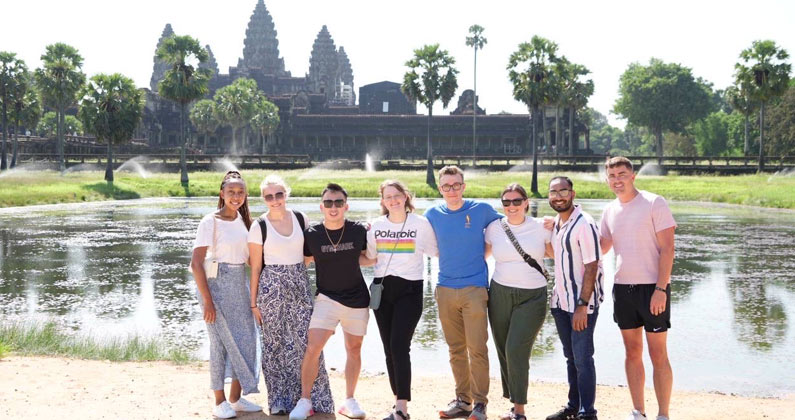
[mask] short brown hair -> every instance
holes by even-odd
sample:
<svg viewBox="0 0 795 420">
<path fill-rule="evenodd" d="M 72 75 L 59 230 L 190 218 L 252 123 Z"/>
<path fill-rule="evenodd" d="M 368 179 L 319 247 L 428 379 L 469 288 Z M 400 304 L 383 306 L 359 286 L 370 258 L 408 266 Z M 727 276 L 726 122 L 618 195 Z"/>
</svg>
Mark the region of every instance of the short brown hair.
<svg viewBox="0 0 795 420">
<path fill-rule="evenodd" d="M 523 186 L 518 183 L 511 183 L 504 189 L 500 195 L 500 200 L 507 192 L 516 192 L 520 194 L 524 200 L 528 200 L 528 195 L 525 190 Z M 525 210 L 526 214 L 529 210 L 529 204 Z"/>
<path fill-rule="evenodd" d="M 441 180 L 441 177 L 445 175 L 460 175 L 463 183 L 464 181 L 464 173 L 460 168 L 455 165 L 447 165 L 440 169 L 439 174 L 439 180 Z"/>
<path fill-rule="evenodd" d="M 630 160 L 623 156 L 616 156 L 606 160 L 605 165 L 605 170 L 609 169 L 614 168 L 618 166 L 624 166 L 630 170 L 634 172 L 633 166 Z"/>
<path fill-rule="evenodd" d="M 386 180 L 379 186 L 379 194 L 383 200 L 383 192 L 386 187 L 392 187 L 396 189 L 400 192 L 405 195 L 406 199 L 405 205 L 405 209 L 407 213 L 413 212 L 415 208 L 413 205 L 413 196 L 405 184 L 398 180 Z M 385 206 L 381 202 L 382 215 L 388 215 L 389 213 Z"/>
</svg>

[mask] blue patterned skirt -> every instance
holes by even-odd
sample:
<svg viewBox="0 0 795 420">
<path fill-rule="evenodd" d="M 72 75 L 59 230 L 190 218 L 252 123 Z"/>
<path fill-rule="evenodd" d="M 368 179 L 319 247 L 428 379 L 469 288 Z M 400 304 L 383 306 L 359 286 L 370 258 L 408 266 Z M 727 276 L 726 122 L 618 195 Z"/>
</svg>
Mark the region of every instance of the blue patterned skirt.
<svg viewBox="0 0 795 420">
<path fill-rule="evenodd" d="M 269 409 L 282 408 L 290 412 L 301 397 L 301 367 L 308 340 L 308 329 L 313 307 L 313 302 L 307 270 L 303 263 L 289 265 L 265 265 L 260 276 L 258 288 L 257 305 L 263 318 L 261 332 L 262 356 L 262 372 L 268 392 Z M 318 374 L 312 389 L 311 396 L 314 411 L 322 413 L 334 413 L 334 404 L 322 353 L 321 353 Z"/>
</svg>

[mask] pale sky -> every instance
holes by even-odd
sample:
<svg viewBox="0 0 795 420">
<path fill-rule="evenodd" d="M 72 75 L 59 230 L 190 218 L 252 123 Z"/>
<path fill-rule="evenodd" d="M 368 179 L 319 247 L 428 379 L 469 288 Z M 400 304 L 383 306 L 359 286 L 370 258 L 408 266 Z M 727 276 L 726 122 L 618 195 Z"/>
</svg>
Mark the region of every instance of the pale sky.
<svg viewBox="0 0 795 420">
<path fill-rule="evenodd" d="M 305 0 L 265 0 L 266 6 L 273 17 L 278 35 L 280 53 L 293 77 L 307 73 L 312 43 L 323 24 L 327 25 L 337 47 L 344 46 L 353 67 L 355 88 L 385 80 L 400 83 L 413 49 L 437 42 L 457 59 L 459 90 L 446 111 L 437 103 L 434 114 L 447 114 L 455 108 L 459 94 L 473 85 L 473 50 L 464 44 L 470 24 L 483 25 L 488 43 L 478 54 L 478 103 L 491 114 L 500 112 L 527 113 L 525 105 L 513 99 L 506 68 L 509 55 L 536 34 L 558 42 L 560 53 L 589 68 L 596 87 L 589 105 L 607 115 L 617 97 L 619 77 L 631 62 L 647 62 L 652 57 L 683 64 L 721 89 L 732 83 L 734 65 L 741 50 L 750 46 L 754 39 L 771 39 L 795 55 L 795 2 L 781 0 L 727 1 L 670 0 L 665 2 L 627 1 L 529 1 L 353 0 L 337 1 Z M 134 79 L 138 86 L 148 88 L 156 43 L 166 23 L 171 23 L 176 33 L 190 35 L 211 46 L 223 74 L 242 56 L 244 34 L 257 0 L 142 0 L 128 1 L 106 0 L 3 0 L 0 28 L 0 51 L 14 51 L 32 68 L 38 67 L 46 45 L 59 41 L 73 45 L 82 53 L 86 75 L 119 72 Z M 615 116 L 609 115 L 611 122 L 623 125 Z"/>
</svg>

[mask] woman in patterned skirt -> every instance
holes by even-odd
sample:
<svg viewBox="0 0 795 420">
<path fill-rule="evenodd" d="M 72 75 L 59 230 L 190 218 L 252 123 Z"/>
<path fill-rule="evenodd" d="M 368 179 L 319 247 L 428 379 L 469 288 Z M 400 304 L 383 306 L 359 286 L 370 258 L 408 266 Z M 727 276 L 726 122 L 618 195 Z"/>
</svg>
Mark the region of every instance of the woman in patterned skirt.
<svg viewBox="0 0 795 420">
<path fill-rule="evenodd" d="M 218 418 L 231 418 L 236 416 L 236 411 L 252 412 L 261 411 L 261 407 L 242 398 L 241 394 L 257 393 L 259 381 L 256 358 L 257 331 L 253 316 L 245 307 L 250 294 L 245 274 L 245 264 L 250 260 L 246 239 L 251 222 L 248 210 L 246 185 L 238 171 L 229 171 L 222 181 L 218 206 L 218 210 L 205 216 L 199 224 L 193 250 L 191 265 L 209 336 L 211 387 L 215 395 L 215 406 L 212 414 Z M 227 377 L 232 379 L 229 403 L 224 392 L 224 382 Z M 205 265 L 206 256 L 213 262 Z"/>
<path fill-rule="evenodd" d="M 271 415 L 283 415 L 289 413 L 301 397 L 301 366 L 308 339 L 307 333 L 313 306 L 311 290 L 303 254 L 303 228 L 309 222 L 303 213 L 292 211 L 286 207 L 290 189 L 282 179 L 275 175 L 268 175 L 260 186 L 262 196 L 268 208 L 267 212 L 251 225 L 248 237 L 249 252 L 251 256 L 251 311 L 261 326 L 262 356 L 262 370 L 268 392 L 268 399 Z M 335 411 L 327 373 L 321 355 L 319 373 L 312 390 L 312 403 L 314 412 L 331 413 Z"/>
</svg>

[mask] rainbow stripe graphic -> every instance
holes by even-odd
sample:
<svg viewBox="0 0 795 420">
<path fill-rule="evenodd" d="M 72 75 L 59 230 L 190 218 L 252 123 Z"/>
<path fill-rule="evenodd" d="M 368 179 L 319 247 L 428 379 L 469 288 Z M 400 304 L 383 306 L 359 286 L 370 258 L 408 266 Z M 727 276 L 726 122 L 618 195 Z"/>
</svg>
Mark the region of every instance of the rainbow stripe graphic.
<svg viewBox="0 0 795 420">
<path fill-rule="evenodd" d="M 380 253 L 411 254 L 415 252 L 416 248 L 415 243 L 415 239 L 411 238 L 412 239 L 402 239 L 398 240 L 392 239 L 377 239 L 377 252 Z"/>
</svg>

